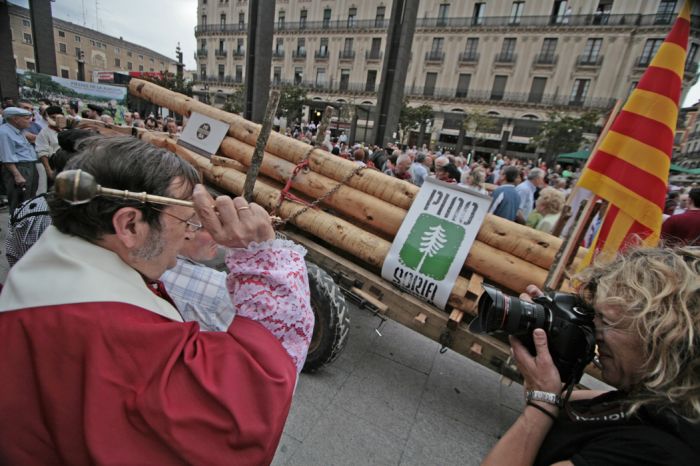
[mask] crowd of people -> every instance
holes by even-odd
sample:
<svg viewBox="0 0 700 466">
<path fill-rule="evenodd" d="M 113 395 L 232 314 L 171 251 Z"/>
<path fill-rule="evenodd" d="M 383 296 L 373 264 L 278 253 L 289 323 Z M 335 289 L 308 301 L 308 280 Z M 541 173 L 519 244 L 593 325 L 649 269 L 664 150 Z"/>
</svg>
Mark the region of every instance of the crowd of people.
<svg viewBox="0 0 700 466">
<path fill-rule="evenodd" d="M 0 379 L 12 382 L 0 384 L 0 411 L 9 422 L 0 422 L 0 458 L 10 464 L 174 464 L 266 464 L 272 461 L 311 340 L 314 324 L 303 247 L 275 237 L 267 211 L 241 197 L 210 197 L 192 166 L 169 152 L 130 137 L 107 138 L 87 130 L 58 128 L 51 122 L 64 108 L 22 101 L 5 109 L 0 127 L 0 155 L 11 215 L 5 250 L 11 269 L 0 293 Z M 608 392 L 575 391 L 568 399 L 547 347 L 547 335 L 541 328 L 533 332 L 536 354 L 531 354 L 518 339 L 511 339 L 514 356 L 525 382 L 527 401 L 519 418 L 483 461 L 488 464 L 692 464 L 699 453 L 696 440 L 700 435 L 700 250 L 688 247 L 698 243 L 700 188 L 669 194 L 664 231 L 668 247 L 632 250 L 610 263 L 591 266 L 578 277 L 579 294 L 595 311 L 595 334 L 603 380 L 616 389 Z M 497 154 L 489 160 L 391 144 L 384 148 L 349 143 L 346 134 L 325 138 L 323 146 L 334 155 L 421 186 L 429 176 L 491 197 L 491 213 L 551 233 L 578 175 L 577 169 L 533 163 Z M 36 196 L 39 166 L 49 181 L 65 170 L 81 169 L 93 175 L 100 186 L 193 201 L 194 207 L 99 196 L 86 203 L 70 203 L 52 194 Z M 125 125 L 158 129 L 158 119 L 125 113 Z M 227 273 L 202 264 L 224 247 Z M 105 120 L 104 108 L 87 108 L 84 118 Z M 175 121 L 161 120 L 162 130 L 178 131 Z M 531 286 L 523 300 L 542 295 Z M 28 131 L 43 118 L 47 126 Z"/>
</svg>

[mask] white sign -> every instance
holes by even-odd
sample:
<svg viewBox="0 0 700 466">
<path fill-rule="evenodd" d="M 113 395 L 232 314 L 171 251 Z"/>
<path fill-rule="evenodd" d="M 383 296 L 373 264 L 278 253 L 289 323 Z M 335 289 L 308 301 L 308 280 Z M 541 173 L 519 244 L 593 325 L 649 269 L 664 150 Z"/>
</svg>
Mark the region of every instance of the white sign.
<svg viewBox="0 0 700 466">
<path fill-rule="evenodd" d="M 187 122 L 178 141 L 179 144 L 204 156 L 209 157 L 217 152 L 221 144 L 229 129 L 229 124 L 199 113 L 193 112 Z"/>
<path fill-rule="evenodd" d="M 430 177 L 425 181 L 407 214 L 393 242 L 389 253 L 383 264 L 382 277 L 402 289 L 441 309 L 445 308 L 452 289 L 488 210 L 491 201 L 489 197 L 457 185 L 443 182 Z"/>
</svg>

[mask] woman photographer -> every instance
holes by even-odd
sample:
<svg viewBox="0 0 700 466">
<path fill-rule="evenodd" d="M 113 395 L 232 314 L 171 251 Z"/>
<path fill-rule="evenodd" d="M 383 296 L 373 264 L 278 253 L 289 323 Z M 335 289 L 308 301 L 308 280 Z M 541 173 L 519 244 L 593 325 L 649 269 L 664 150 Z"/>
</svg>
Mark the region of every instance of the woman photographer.
<svg viewBox="0 0 700 466">
<path fill-rule="evenodd" d="M 609 392 L 574 391 L 568 403 L 556 403 L 562 394 L 561 380 L 548 351 L 546 334 L 540 328 L 533 333 L 537 355 L 533 357 L 517 338 L 510 337 L 514 356 L 524 380 L 528 401 L 522 414 L 486 457 L 483 464 L 492 465 L 542 464 L 669 465 L 697 464 L 700 448 L 700 248 L 682 250 L 658 249 L 639 249 L 631 251 L 608 264 L 591 266 L 579 276 L 580 295 L 595 308 L 596 339 L 603 380 L 617 389 Z M 528 294 L 535 297 L 542 292 L 530 285 Z"/>
</svg>

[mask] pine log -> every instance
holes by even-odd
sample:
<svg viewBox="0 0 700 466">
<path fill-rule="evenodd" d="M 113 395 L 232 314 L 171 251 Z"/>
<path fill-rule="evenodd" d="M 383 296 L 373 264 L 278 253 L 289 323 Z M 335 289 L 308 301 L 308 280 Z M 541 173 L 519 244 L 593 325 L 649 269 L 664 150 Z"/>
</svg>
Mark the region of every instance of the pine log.
<svg viewBox="0 0 700 466">
<path fill-rule="evenodd" d="M 477 239 L 500 249 L 504 248 L 541 267 L 548 269 L 562 243 L 561 239 L 516 223 L 503 220 L 488 214 Z M 186 115 L 194 111 L 213 117 L 230 124 L 229 135 L 251 146 L 255 145 L 261 126 L 248 121 L 237 115 L 222 111 L 183 95 L 161 88 L 154 84 L 138 79 L 132 79 L 129 85 L 129 91 L 133 94 Z M 311 170 L 338 181 L 343 179 L 357 167 L 353 162 L 332 155 L 319 149 L 314 149 L 309 145 L 277 133 L 272 133 L 266 147 L 267 151 L 296 164 L 308 154 Z M 407 210 L 419 189 L 410 183 L 390 177 L 373 170 L 365 170 L 349 180 L 348 185 L 352 187 Z M 585 255 L 585 250 L 579 249 L 577 258 Z M 502 221 L 495 225 L 489 225 L 494 219 Z"/>
</svg>

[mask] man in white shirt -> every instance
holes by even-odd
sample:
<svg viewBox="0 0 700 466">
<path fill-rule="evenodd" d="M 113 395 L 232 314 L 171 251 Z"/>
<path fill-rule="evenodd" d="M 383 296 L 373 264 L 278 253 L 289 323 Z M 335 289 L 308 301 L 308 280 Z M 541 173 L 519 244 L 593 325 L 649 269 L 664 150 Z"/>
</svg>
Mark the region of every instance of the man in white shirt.
<svg viewBox="0 0 700 466">
<path fill-rule="evenodd" d="M 532 168 L 529 172 L 526 180 L 522 182 L 515 188 L 520 198 L 520 205 L 519 209 L 524 219 L 527 219 L 534 207 L 534 195 L 537 189 L 544 187 L 545 183 L 544 178 L 545 173 L 542 169 L 536 168 Z"/>
</svg>

